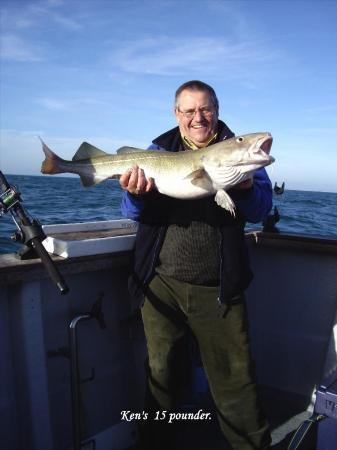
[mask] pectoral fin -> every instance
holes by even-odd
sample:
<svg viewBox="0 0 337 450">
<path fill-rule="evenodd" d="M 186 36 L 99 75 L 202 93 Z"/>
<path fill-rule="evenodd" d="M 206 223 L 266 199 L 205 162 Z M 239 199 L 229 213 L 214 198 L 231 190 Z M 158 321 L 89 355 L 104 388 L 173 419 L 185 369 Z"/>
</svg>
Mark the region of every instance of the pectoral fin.
<svg viewBox="0 0 337 450">
<path fill-rule="evenodd" d="M 84 187 L 88 187 L 93 186 L 105 180 L 107 178 L 103 177 L 100 177 L 94 174 L 79 174 L 83 185 Z"/>
<path fill-rule="evenodd" d="M 183 178 L 192 182 L 197 179 L 199 179 L 205 176 L 205 170 L 202 168 L 200 168 L 196 170 L 187 175 L 187 176 Z"/>
<path fill-rule="evenodd" d="M 206 191 L 208 191 L 212 190 L 212 182 L 207 173 L 203 168 L 201 168 L 192 172 L 187 176 L 183 179 L 190 180 L 191 184 L 200 188 Z"/>
<path fill-rule="evenodd" d="M 215 188 L 222 189 L 227 189 L 235 185 L 240 182 L 245 178 L 245 174 L 241 173 L 241 171 L 235 167 L 228 165 L 222 165 L 218 163 L 212 161 L 208 161 L 206 157 L 203 158 L 203 163 L 205 170 L 209 176 L 212 181 Z"/>
<path fill-rule="evenodd" d="M 218 205 L 227 210 L 235 217 L 235 205 L 233 201 L 229 195 L 223 190 L 218 190 L 215 196 L 215 200 Z"/>
</svg>

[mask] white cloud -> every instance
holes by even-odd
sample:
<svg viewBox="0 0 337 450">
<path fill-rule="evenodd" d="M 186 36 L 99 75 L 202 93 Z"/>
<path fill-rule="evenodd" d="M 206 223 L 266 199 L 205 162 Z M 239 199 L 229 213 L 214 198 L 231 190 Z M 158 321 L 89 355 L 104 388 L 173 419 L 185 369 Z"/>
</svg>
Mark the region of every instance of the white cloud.
<svg viewBox="0 0 337 450">
<path fill-rule="evenodd" d="M 271 51 L 261 42 L 248 41 L 234 42 L 217 37 L 190 37 L 185 35 L 184 38 L 157 37 L 119 44 L 119 48 L 111 53 L 110 62 L 126 72 L 143 74 L 173 76 L 196 72 L 201 75 L 210 74 L 214 77 L 229 79 L 254 80 L 258 79 L 273 65 L 280 59 L 280 54 L 276 51 Z"/>
<path fill-rule="evenodd" d="M 45 97 L 46 98 L 39 98 L 35 101 L 47 109 L 52 111 L 56 111 L 69 110 L 70 106 L 66 101 L 61 100 L 53 98 L 49 98 Z"/>
<path fill-rule="evenodd" d="M 50 13 L 51 19 L 58 24 L 62 25 L 63 27 L 73 31 L 80 30 L 83 26 L 77 21 L 63 15 L 62 15 L 55 13 Z"/>
<path fill-rule="evenodd" d="M 83 95 L 79 98 L 69 93 L 64 93 L 62 98 L 54 97 L 39 97 L 34 101 L 48 110 L 53 111 L 74 111 L 79 108 L 82 108 L 88 106 L 102 106 L 111 107 L 109 102 L 98 99 L 94 97 L 90 97 Z"/>
<path fill-rule="evenodd" d="M 19 1 L 17 4 L 13 3 L 11 7 L 3 8 L 2 13 L 2 28 L 8 32 L 15 32 L 33 28 L 38 29 L 51 23 L 59 25 L 63 28 L 75 31 L 81 29 L 82 25 L 79 19 L 70 16 L 60 12 L 60 7 L 65 7 L 66 3 L 61 0 L 48 0 L 46 1 L 39 1 L 22 4 Z"/>
<path fill-rule="evenodd" d="M 32 44 L 27 42 L 21 38 L 12 34 L 6 34 L 1 37 L 0 51 L 0 55 L 1 59 L 8 60 L 23 62 L 33 62 L 42 61 L 44 58 L 42 48 L 37 45 Z"/>
</svg>

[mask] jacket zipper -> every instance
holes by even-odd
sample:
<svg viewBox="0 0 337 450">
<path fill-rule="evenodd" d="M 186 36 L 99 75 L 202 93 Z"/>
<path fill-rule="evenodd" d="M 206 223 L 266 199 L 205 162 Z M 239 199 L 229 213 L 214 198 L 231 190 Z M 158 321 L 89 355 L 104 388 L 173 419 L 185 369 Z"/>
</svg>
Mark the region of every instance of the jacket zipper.
<svg viewBox="0 0 337 450">
<path fill-rule="evenodd" d="M 153 256 L 153 258 L 151 262 L 149 271 L 145 280 L 144 281 L 144 285 L 146 285 L 148 281 L 154 270 L 154 267 L 157 254 L 157 250 L 159 245 L 159 243 L 162 237 L 163 231 L 164 233 L 165 228 L 163 225 L 160 229 L 160 231 L 156 240 L 155 245 Z"/>
</svg>

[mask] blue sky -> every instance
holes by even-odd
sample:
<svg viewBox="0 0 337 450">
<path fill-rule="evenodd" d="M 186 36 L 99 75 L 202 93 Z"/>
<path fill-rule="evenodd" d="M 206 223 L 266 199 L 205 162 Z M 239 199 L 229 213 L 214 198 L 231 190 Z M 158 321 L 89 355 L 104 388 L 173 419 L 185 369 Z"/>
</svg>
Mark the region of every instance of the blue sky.
<svg viewBox="0 0 337 450">
<path fill-rule="evenodd" d="M 289 189 L 328 191 L 337 192 L 337 1 L 192 1 L 164 0 L 160 1 L 72 0 L 12 1 L 1 0 L 1 69 L 0 166 L 4 173 L 38 175 L 43 157 L 37 135 L 41 136 L 54 151 L 69 160 L 83 140 L 112 153 L 123 144 L 146 148 L 153 138 L 175 125 L 172 109 L 174 90 L 188 79 L 200 79 L 214 86 L 220 101 L 220 116 L 236 134 L 269 130 L 274 136 L 272 152 L 277 162 L 267 170 L 273 183 L 285 181 Z"/>
</svg>

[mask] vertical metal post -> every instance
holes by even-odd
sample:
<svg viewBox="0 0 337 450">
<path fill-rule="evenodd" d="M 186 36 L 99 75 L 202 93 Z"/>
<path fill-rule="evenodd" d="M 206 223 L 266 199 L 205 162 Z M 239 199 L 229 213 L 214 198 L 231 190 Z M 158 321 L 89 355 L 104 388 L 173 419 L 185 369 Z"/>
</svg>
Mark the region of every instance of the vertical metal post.
<svg viewBox="0 0 337 450">
<path fill-rule="evenodd" d="M 72 405 L 72 413 L 73 435 L 73 450 L 81 450 L 81 431 L 82 433 L 81 424 L 80 395 L 80 376 L 78 356 L 78 348 L 76 327 L 80 321 L 89 320 L 92 316 L 89 314 L 84 314 L 76 317 L 71 321 L 70 326 L 70 344 L 71 366 L 71 383 Z"/>
<path fill-rule="evenodd" d="M 71 370 L 71 384 L 72 406 L 73 443 L 73 450 L 81 450 L 82 446 L 85 445 L 91 444 L 93 449 L 94 450 L 96 446 L 94 438 L 88 441 L 82 442 L 81 409 L 80 385 L 83 381 L 80 376 L 78 352 L 77 327 L 79 322 L 92 319 L 96 319 L 101 329 L 106 327 L 102 310 L 102 305 L 103 293 L 100 293 L 92 307 L 90 313 L 81 314 L 75 317 L 71 322 L 69 327 L 70 329 L 70 348 Z"/>
</svg>

